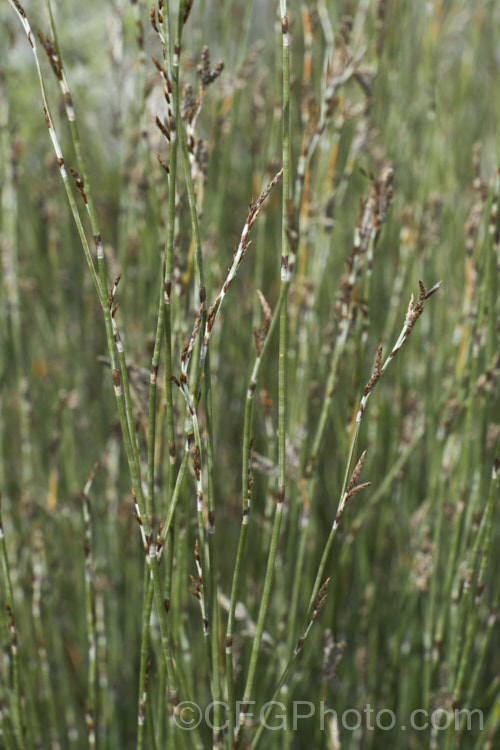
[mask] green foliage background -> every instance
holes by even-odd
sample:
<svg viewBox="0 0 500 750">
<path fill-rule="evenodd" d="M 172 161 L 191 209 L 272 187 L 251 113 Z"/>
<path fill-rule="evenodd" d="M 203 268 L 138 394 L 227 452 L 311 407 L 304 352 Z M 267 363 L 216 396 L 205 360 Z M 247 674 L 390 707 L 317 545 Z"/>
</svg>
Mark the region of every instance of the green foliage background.
<svg viewBox="0 0 500 750">
<path fill-rule="evenodd" d="M 362 422 L 358 451 L 368 450 L 361 480 L 374 483 L 348 503 L 328 564 L 328 599 L 297 661 L 284 700 L 322 700 L 339 712 L 369 705 L 407 717 L 412 710 L 458 706 L 483 710 L 485 730 L 432 732 L 340 730 L 341 748 L 496 747 L 500 709 L 498 481 L 491 479 L 500 430 L 499 391 L 498 219 L 492 213 L 498 199 L 498 85 L 500 13 L 498 4 L 489 0 L 413 2 L 290 2 L 292 187 L 295 182 L 303 135 L 322 103 L 328 50 L 320 13 L 328 14 L 338 48 L 365 52 L 359 69 L 372 89 L 369 97 L 353 76 L 337 93 L 335 113 L 310 161 L 302 205 L 299 256 L 290 294 L 288 437 L 292 466 L 266 630 L 274 643 L 258 660 L 256 705 L 269 699 L 299 631 L 342 486 L 354 418 L 380 342 L 388 354 L 402 326 L 410 294 L 443 280 L 404 348 L 378 384 Z M 0 481 L 3 521 L 14 599 L 28 747 L 86 747 L 85 701 L 88 697 L 83 532 L 81 492 L 95 461 L 101 463 L 91 490 L 93 582 L 104 629 L 98 651 L 96 726 L 99 748 L 135 747 L 143 596 L 143 557 L 111 386 L 101 312 L 73 223 L 46 128 L 31 50 L 11 5 L 0 7 L 1 136 L 0 161 L 2 276 L 0 282 Z M 61 50 L 79 122 L 82 145 L 107 255 L 110 281 L 120 272 L 118 323 L 131 365 L 147 370 L 136 378 L 137 435 L 143 456 L 148 384 L 167 215 L 167 182 L 153 152 L 167 153 L 153 119 L 166 116 L 159 77 L 150 57 L 163 54 L 144 3 L 54 2 Z M 209 302 L 224 281 L 249 205 L 281 164 L 281 35 L 276 4 L 195 1 L 183 38 L 181 83 L 198 87 L 196 69 L 204 43 L 209 46 L 212 64 L 223 58 L 225 71 L 207 90 L 197 130 L 209 150 L 200 221 Z M 241 518 L 242 433 L 246 391 L 254 357 L 252 326 L 260 325 L 259 288 L 274 309 L 279 292 L 281 214 L 279 188 L 273 191 L 251 234 L 253 243 L 231 288 L 211 343 L 219 592 L 229 596 Z M 360 203 L 370 189 L 371 181 L 389 163 L 395 170 L 393 203 L 374 250 L 373 274 L 362 273 L 349 337 L 338 366 L 335 393 L 319 455 L 315 498 L 304 497 L 304 475 L 323 404 L 339 323 L 339 304 Z M 192 551 L 197 533 L 193 471 L 188 469 L 176 524 L 175 610 L 169 613 L 190 699 L 209 704 L 210 684 L 198 604 L 188 591 L 195 566 Z M 268 555 L 275 480 L 255 467 L 250 525 L 240 595 L 250 619 L 256 621 Z M 173 347 L 174 375 L 197 308 L 185 179 L 181 168 L 175 266 L 182 281 L 175 289 Z M 275 465 L 277 461 L 278 337 L 264 362 L 255 404 L 254 451 Z M 0 729 L 7 747 L 18 747 L 11 719 L 15 697 L 7 612 L 1 610 Z M 263 734 L 262 748 L 336 747 L 334 737 L 311 720 L 292 730 Z M 162 715 L 158 690 L 161 656 L 152 614 L 146 747 L 152 747 Z M 157 519 L 165 517 L 168 501 L 164 387 L 158 408 Z M 67 164 L 75 158 L 58 87 L 44 58 L 49 98 Z M 240 622 L 235 633 L 236 695 L 242 694 L 252 640 Z M 50 32 L 44 3 L 25 3 L 32 28 Z M 303 505 L 310 506 L 304 568 L 296 568 Z M 333 675 L 324 664 L 329 634 L 344 645 Z M 175 393 L 177 449 L 181 456 L 185 406 Z M 306 10 L 312 20 L 311 79 L 303 83 L 307 57 Z M 41 571 L 41 613 L 32 613 L 37 564 Z M 289 622 L 290 595 L 299 580 L 298 619 Z M 138 54 L 136 12 L 145 26 L 144 59 Z M 357 154 L 355 146 L 364 126 L 370 135 Z M 227 612 L 220 606 L 222 653 Z M 40 654 L 42 636 L 47 653 L 48 675 Z M 207 748 L 211 740 L 206 726 L 200 733 Z"/>
</svg>

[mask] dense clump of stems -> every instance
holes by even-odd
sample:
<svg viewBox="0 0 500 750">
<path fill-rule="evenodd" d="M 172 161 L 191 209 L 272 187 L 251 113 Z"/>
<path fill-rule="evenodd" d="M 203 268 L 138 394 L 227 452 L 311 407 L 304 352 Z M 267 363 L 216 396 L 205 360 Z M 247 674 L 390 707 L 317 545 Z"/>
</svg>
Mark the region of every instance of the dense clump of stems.
<svg viewBox="0 0 500 750">
<path fill-rule="evenodd" d="M 0 12 L 0 351 L 0 630 L 5 653 L 0 665 L 0 743 L 10 750 L 40 747 L 269 748 L 405 745 L 476 748 L 498 741 L 497 614 L 500 598 L 496 529 L 499 477 L 499 358 L 500 178 L 492 148 L 498 129 L 490 98 L 498 11 L 491 2 L 468 8 L 456 0 L 421 11 L 411 4 L 318 1 L 305 5 L 160 0 L 150 8 L 141 1 L 89 8 L 83 24 L 75 4 L 9 2 Z M 397 722 L 388 732 L 347 731 L 341 713 L 369 705 L 396 712 Z M 444 729 L 403 730 L 414 710 L 462 713 Z M 296 701 L 307 699 L 316 709 L 310 722 L 294 723 Z M 277 706 L 287 717 L 279 731 L 268 731 Z M 469 727 L 470 710 L 480 711 L 485 728 Z M 462 60 L 481 47 L 474 71 Z M 45 120 L 52 149 L 38 136 Z"/>
</svg>

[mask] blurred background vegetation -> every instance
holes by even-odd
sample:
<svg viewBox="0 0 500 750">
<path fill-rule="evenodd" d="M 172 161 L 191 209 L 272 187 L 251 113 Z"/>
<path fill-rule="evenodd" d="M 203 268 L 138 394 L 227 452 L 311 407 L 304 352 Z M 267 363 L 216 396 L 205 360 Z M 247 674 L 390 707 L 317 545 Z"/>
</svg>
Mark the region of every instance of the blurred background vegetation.
<svg viewBox="0 0 500 750">
<path fill-rule="evenodd" d="M 317 121 L 332 63 L 358 54 L 357 72 L 336 90 L 334 111 L 309 162 L 300 212 L 300 243 L 290 296 L 288 452 L 290 461 L 288 500 L 266 628 L 271 646 L 259 662 L 257 702 L 269 700 L 306 610 L 317 566 L 337 508 L 355 413 L 380 342 L 388 355 L 402 326 L 410 294 L 444 280 L 406 344 L 378 385 L 362 423 L 359 448 L 368 450 L 362 479 L 374 483 L 347 506 L 326 573 L 332 577 L 327 602 L 295 666 L 284 700 L 324 700 L 339 713 L 349 708 L 388 708 L 405 718 L 415 708 L 477 708 L 484 712 L 484 731 L 352 731 L 303 722 L 297 730 L 264 734 L 262 748 L 494 747 L 499 743 L 500 667 L 497 609 L 500 597 L 498 483 L 491 478 L 500 432 L 498 266 L 498 92 L 500 6 L 491 0 L 433 0 L 423 3 L 292 0 L 289 6 L 292 68 L 291 121 L 292 187 L 295 182 L 304 135 Z M 87 641 L 81 492 L 95 461 L 100 463 L 91 492 L 93 580 L 99 640 L 96 724 L 99 748 L 135 747 L 143 585 L 143 557 L 111 385 L 101 312 L 75 230 L 45 123 L 31 49 L 11 5 L 0 7 L 0 223 L 2 266 L 0 285 L 0 482 L 3 522 L 12 579 L 29 747 L 86 747 Z M 147 393 L 166 228 L 168 185 L 154 151 L 167 155 L 154 117 L 166 115 L 159 74 L 150 58 L 163 55 L 144 2 L 53 2 L 60 46 L 78 118 L 84 155 L 112 279 L 120 272 L 118 321 L 135 386 L 138 441 L 144 450 Z M 198 87 L 196 68 L 206 43 L 213 63 L 224 60 L 223 74 L 207 89 L 197 128 L 200 164 L 206 173 L 197 185 L 208 300 L 213 300 L 224 280 L 249 207 L 281 163 L 281 34 L 276 3 L 196 0 L 183 36 L 181 86 Z M 215 426 L 215 486 L 220 593 L 229 596 L 241 516 L 242 430 L 246 391 L 254 357 L 252 327 L 260 324 L 259 288 L 274 309 L 279 291 L 281 212 L 277 187 L 252 231 L 253 243 L 230 290 L 210 347 Z M 251 518 L 240 597 L 251 620 L 256 621 L 268 551 L 277 455 L 277 339 L 264 364 L 254 407 L 255 463 Z M 362 271 L 347 344 L 338 363 L 336 389 L 318 459 L 315 498 L 306 497 L 304 478 L 321 411 L 339 324 L 339 306 L 360 203 L 387 164 L 394 168 L 393 202 L 375 247 L 372 273 Z M 196 530 L 194 478 L 188 471 L 177 517 L 177 610 L 170 615 L 191 698 L 207 705 L 210 693 L 198 603 L 188 592 Z M 174 375 L 194 320 L 196 304 L 188 204 L 181 174 L 175 244 Z M 13 680 L 8 612 L 2 611 L 0 681 L 3 736 L 12 742 Z M 57 83 L 43 58 L 49 98 L 67 164 L 74 154 Z M 168 454 L 163 437 L 165 404 L 161 396 L 158 419 L 158 518 L 166 515 Z M 251 644 L 246 621 L 235 632 L 236 691 L 242 693 Z M 148 721 L 154 727 L 157 709 L 159 654 L 153 616 Z M 44 2 L 24 3 L 32 28 L 50 33 Z M 301 513 L 310 506 L 304 567 L 297 571 Z M 297 575 L 300 580 L 298 621 L 289 623 L 289 600 Z M 177 451 L 182 454 L 183 400 L 175 395 Z M 144 26 L 143 48 L 138 43 L 138 18 Z M 153 730 L 144 745 L 155 747 Z"/>
</svg>

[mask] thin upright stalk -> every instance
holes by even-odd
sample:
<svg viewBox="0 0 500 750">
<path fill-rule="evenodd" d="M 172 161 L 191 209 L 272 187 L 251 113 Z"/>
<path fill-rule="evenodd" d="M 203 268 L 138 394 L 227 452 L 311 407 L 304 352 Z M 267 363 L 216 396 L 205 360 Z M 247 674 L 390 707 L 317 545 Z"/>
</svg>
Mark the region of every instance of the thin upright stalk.
<svg viewBox="0 0 500 750">
<path fill-rule="evenodd" d="M 187 381 L 183 379 L 183 390 L 191 417 L 195 446 L 195 470 L 197 481 L 197 499 L 199 534 L 199 557 L 196 553 L 197 563 L 200 567 L 199 584 L 205 635 L 211 644 L 209 651 L 210 678 L 214 708 L 213 722 L 214 730 L 214 749 L 220 746 L 220 697 L 219 634 L 216 560 L 215 551 L 215 502 L 213 492 L 213 434 L 211 417 L 212 413 L 210 373 L 207 359 L 201 363 L 195 379 L 194 402 L 190 396 Z M 181 0 L 179 11 L 176 41 L 175 40 L 172 70 L 176 127 L 185 177 L 193 236 L 202 330 L 206 327 L 207 315 L 205 282 L 200 229 L 186 137 L 180 115 L 178 88 L 178 76 L 181 48 L 181 34 L 186 5 L 185 0 Z M 203 519 L 203 498 L 202 479 L 203 463 L 201 442 L 195 404 L 202 372 L 205 378 L 205 388 L 207 424 L 208 512 L 208 546 Z M 207 598 L 205 585 L 209 581 L 208 601 L 212 602 L 210 612 L 206 611 Z M 183 378 L 189 362 L 183 360 Z"/>
<path fill-rule="evenodd" d="M 97 656 L 94 587 L 94 573 L 91 507 L 89 494 L 97 468 L 96 464 L 87 478 L 83 491 L 82 504 L 85 540 L 84 544 L 85 560 L 85 595 L 88 653 L 88 694 L 86 711 L 87 717 L 86 721 L 89 743 L 89 750 L 93 750 L 96 746 L 96 707 Z"/>
<path fill-rule="evenodd" d="M 141 528 L 146 553 L 146 557 L 154 587 L 154 597 L 159 621 L 163 656 L 166 662 L 172 703 L 174 707 L 178 704 L 177 683 L 170 645 L 166 615 L 163 600 L 156 545 L 148 517 L 142 487 L 141 473 L 134 428 L 134 421 L 123 345 L 110 308 L 110 302 L 107 290 L 104 251 L 101 233 L 91 217 L 99 271 L 96 271 L 92 255 L 71 188 L 62 152 L 48 103 L 44 79 L 39 60 L 37 46 L 26 13 L 18 1 L 9 0 L 22 24 L 33 52 L 42 96 L 45 118 L 73 216 L 101 306 L 103 315 L 114 390 L 127 459 L 136 505 L 136 512 Z M 88 197 L 80 175 L 74 174 L 76 185 L 88 210 Z M 67 113 L 69 118 L 71 114 L 71 109 Z"/>
<path fill-rule="evenodd" d="M 15 622 L 15 614 L 14 601 L 9 562 L 2 519 L 1 507 L 2 503 L 0 494 L 0 553 L 3 596 L 8 617 L 8 625 L 11 643 L 10 648 L 10 656 L 12 667 L 12 682 L 11 707 L 15 740 L 17 747 L 22 748 L 26 747 L 26 719 L 21 696 L 21 686 L 18 643 Z"/>
<path fill-rule="evenodd" d="M 288 17 L 286 0 L 280 0 L 280 5 L 282 40 L 283 99 L 282 104 L 282 162 L 283 168 L 282 217 L 281 248 L 281 282 L 282 296 L 279 331 L 278 418 L 278 486 L 276 496 L 276 506 L 271 540 L 261 601 L 246 683 L 244 691 L 242 709 L 239 722 L 241 732 L 253 690 L 257 663 L 271 591 L 285 498 L 286 428 L 286 405 L 287 399 L 286 382 L 288 316 L 288 307 L 287 303 L 290 280 L 288 239 L 287 234 L 287 221 L 290 179 L 290 63 Z"/>
<path fill-rule="evenodd" d="M 142 624 L 139 675 L 138 694 L 138 700 L 137 737 L 136 746 L 137 750 L 142 750 L 144 739 L 144 726 L 146 721 L 147 711 L 147 680 L 146 673 L 148 661 L 148 644 L 149 622 L 153 598 L 153 588 L 147 566 L 145 566 L 144 572 L 143 595 L 144 599 L 142 613 Z"/>
<path fill-rule="evenodd" d="M 233 672 L 233 637 L 234 621 L 247 533 L 250 513 L 251 489 L 250 460 L 254 397 L 259 377 L 261 365 L 280 319 L 282 306 L 286 292 L 286 288 L 282 287 L 262 349 L 257 355 L 251 375 L 246 397 L 243 434 L 242 475 L 242 519 L 232 582 L 226 636 L 226 679 L 229 711 L 228 720 L 228 732 L 231 744 L 234 740 L 234 729 L 236 724 L 235 703 L 235 694 Z"/>
<path fill-rule="evenodd" d="M 348 482 L 350 474 L 361 422 L 368 400 L 378 380 L 389 364 L 394 358 L 410 334 L 416 321 L 423 311 L 424 301 L 438 290 L 441 281 L 427 292 L 421 283 L 419 299 L 414 304 L 413 295 L 410 301 L 403 328 L 387 359 L 381 364 L 382 347 L 379 349 L 372 376 L 367 384 L 357 412 L 355 424 L 350 443 L 343 484 L 335 518 L 321 558 L 311 595 L 307 612 L 306 621 L 310 617 L 317 594 L 320 588 L 329 554 L 348 495 Z"/>
</svg>

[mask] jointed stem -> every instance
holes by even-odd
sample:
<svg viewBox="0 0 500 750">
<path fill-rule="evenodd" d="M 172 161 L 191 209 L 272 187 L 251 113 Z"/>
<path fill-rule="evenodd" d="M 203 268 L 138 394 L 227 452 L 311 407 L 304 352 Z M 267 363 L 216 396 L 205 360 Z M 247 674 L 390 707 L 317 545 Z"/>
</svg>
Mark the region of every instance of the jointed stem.
<svg viewBox="0 0 500 750">
<path fill-rule="evenodd" d="M 279 350 L 278 445 L 279 462 L 278 467 L 278 483 L 275 514 L 263 590 L 243 700 L 242 714 L 240 718 L 240 732 L 245 719 L 245 712 L 252 695 L 258 657 L 271 590 L 285 497 L 286 431 L 286 382 L 288 311 L 287 301 L 290 278 L 288 259 L 287 215 L 290 179 L 290 154 L 289 131 L 290 111 L 289 107 L 290 89 L 290 66 L 288 20 L 286 0 L 280 0 L 282 41 L 283 92 L 282 115 L 282 153 L 283 175 L 281 257 L 281 297 Z"/>
</svg>

